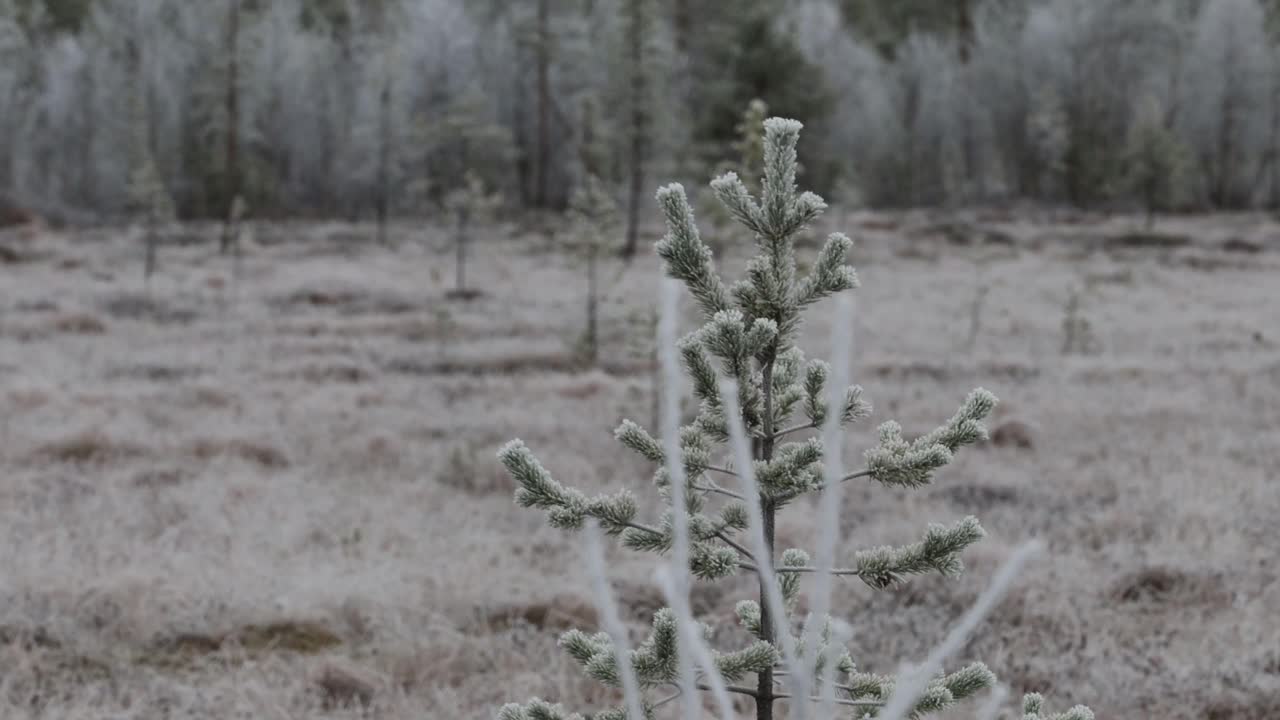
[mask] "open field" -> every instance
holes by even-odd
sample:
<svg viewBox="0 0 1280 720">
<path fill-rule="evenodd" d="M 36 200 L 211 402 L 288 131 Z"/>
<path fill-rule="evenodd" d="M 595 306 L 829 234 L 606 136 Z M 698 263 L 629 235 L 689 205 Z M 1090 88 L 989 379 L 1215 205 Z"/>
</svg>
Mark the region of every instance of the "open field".
<svg viewBox="0 0 1280 720">
<path fill-rule="evenodd" d="M 571 351 L 583 322 L 583 271 L 539 235 L 494 226 L 477 241 L 470 276 L 486 294 L 472 302 L 448 301 L 452 252 L 443 231 L 396 227 L 394 249 L 368 243 L 369 227 L 290 224 L 260 227 L 239 268 L 218 255 L 210 229 L 184 230 L 200 243 L 166 245 L 149 288 L 142 281 L 142 248 L 124 232 L 0 234 L 0 718 L 489 718 L 500 703 L 535 695 L 581 707 L 607 700 L 555 646 L 560 629 L 596 625 L 574 538 L 545 527 L 541 514 L 516 508 L 494 451 L 520 436 L 560 480 L 591 490 L 629 486 L 645 498 L 650 469 L 611 438 L 620 419 L 651 420 L 651 364 L 641 334 L 659 273 L 655 258 L 605 266 L 602 369 L 581 369 Z M 918 433 L 949 417 L 969 389 L 983 385 L 1001 397 L 992 443 L 961 455 L 923 492 L 849 486 L 843 550 L 914 540 L 927 524 L 977 514 L 991 535 L 967 556 L 970 573 L 955 582 L 928 576 L 883 593 L 847 581 L 834 608 L 855 626 L 854 657 L 862 668 L 891 673 L 901 659 L 918 659 L 973 600 L 1009 550 L 1031 535 L 1047 539 L 1051 555 L 1025 575 L 963 654 L 986 662 L 1015 692 L 1042 690 L 1056 706 L 1087 702 L 1103 718 L 1269 720 L 1280 714 L 1280 224 L 1252 215 L 1165 221 L 1158 236 L 1134 235 L 1134 219 L 1037 222 L 1008 217 L 950 219 L 870 214 L 844 218 L 864 286 L 858 293 L 854 375 L 877 410 L 848 443 L 851 468 L 886 418 Z M 637 630 L 660 599 L 648 581 L 651 558 L 616 552 L 612 570 Z M 695 609 L 722 624 L 751 584 L 747 578 L 696 592 Z M 802 505 L 781 516 L 780 546 L 813 544 Z M 805 329 L 810 355 L 826 355 L 828 305 Z M 730 247 L 726 273 L 736 275 L 748 252 Z"/>
</svg>

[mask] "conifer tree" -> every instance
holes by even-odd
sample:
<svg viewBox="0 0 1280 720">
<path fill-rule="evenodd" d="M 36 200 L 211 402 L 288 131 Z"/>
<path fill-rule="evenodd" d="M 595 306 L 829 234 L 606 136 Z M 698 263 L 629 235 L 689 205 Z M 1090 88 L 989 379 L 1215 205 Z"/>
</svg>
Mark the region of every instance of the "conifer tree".
<svg viewBox="0 0 1280 720">
<path fill-rule="evenodd" d="M 136 41 L 129 41 L 126 50 L 129 68 L 128 120 L 130 132 L 130 162 L 126 190 L 128 211 L 135 221 L 141 223 L 144 242 L 144 279 L 148 281 L 158 268 L 158 248 L 162 226 L 173 221 L 176 214 L 171 197 L 165 185 L 151 148 L 151 127 L 146 95 L 141 76 L 141 51 Z"/>
<path fill-rule="evenodd" d="M 480 86 L 472 85 L 454 97 L 441 115 L 420 118 L 414 129 L 414 145 L 424 175 L 415 180 L 416 194 L 433 203 L 445 202 L 448 189 L 468 184 L 467 173 L 474 173 L 482 183 L 490 187 L 500 188 L 499 182 L 511 175 L 511 165 L 516 152 L 513 137 L 508 129 L 492 121 L 486 98 Z"/>
<path fill-rule="evenodd" d="M 1175 203 L 1182 188 L 1185 154 L 1177 137 L 1167 125 L 1159 106 L 1154 99 L 1149 97 L 1142 104 L 1130 130 L 1126 149 L 1127 183 L 1131 192 L 1141 200 L 1145 211 L 1147 229 L 1152 228 L 1157 210 L 1165 210 Z"/>
<path fill-rule="evenodd" d="M 693 704 L 691 656 L 698 655 L 697 688 L 712 688 L 723 710 L 730 691 L 753 698 L 757 720 L 772 720 L 775 703 L 788 699 L 794 716 L 805 717 L 809 685 L 798 682 L 802 670 L 841 680 L 823 684 L 824 691 L 837 690 L 839 704 L 872 714 L 893 696 L 896 681 L 913 686 L 919 677 L 896 678 L 864 672 L 841 645 L 838 625 L 820 608 L 808 619 L 796 617 L 802 577 L 854 576 L 873 588 L 884 589 L 921 573 L 960 574 L 962 552 L 985 534 L 975 517 L 927 529 L 921 541 L 901 548 L 881 547 L 858 552 L 846 568 L 835 568 L 825 540 L 814 568 L 805 550 L 774 548 L 776 514 L 808 494 L 867 479 L 892 488 L 926 487 L 960 448 L 986 438 L 984 422 L 997 400 L 988 390 L 974 389 L 951 419 L 923 436 L 909 440 L 895 421 L 880 425 L 878 445 L 865 452 L 866 468 L 848 475 L 824 470 L 824 450 L 839 444 L 839 427 L 867 418 L 872 410 L 859 386 L 842 387 L 845 357 L 834 366 L 807 358 L 796 344 L 803 312 L 818 301 L 858 287 L 857 274 L 845 261 L 852 242 L 840 233 L 830 235 L 807 276 L 799 276 L 794 244 L 797 234 L 821 215 L 827 205 L 816 194 L 796 190 L 798 122 L 776 118 L 766 121 L 762 192 L 754 196 L 734 172 L 715 179 L 711 187 L 732 215 L 754 236 L 760 253 L 748 263 L 744 280 L 727 286 L 716 271 L 711 252 L 702 242 L 682 186 L 672 183 L 656 193 L 668 230 L 656 248 L 668 275 L 686 285 L 706 323 L 677 344 L 700 405 L 694 422 L 676 430 L 674 403 L 666 402 L 663 441 L 628 419 L 614 433 L 623 445 L 659 466 L 653 480 L 668 508 L 656 522 L 641 520 L 638 502 L 628 490 L 592 497 L 556 481 L 521 440 L 512 440 L 498 455 L 517 484 L 516 504 L 545 511 L 552 526 L 567 530 L 598 527 L 630 549 L 674 555 L 671 566 L 708 582 L 747 572 L 757 576 L 760 596 L 737 603 L 738 622 L 755 640 L 724 652 L 704 651 L 711 629 L 689 621 L 684 582 L 667 583 L 671 605 L 655 613 L 650 634 L 634 651 L 619 646 L 619 633 L 566 632 L 559 642 L 593 680 L 628 691 L 629 705 L 593 715 L 601 719 L 651 717 L 658 706 L 678 698 Z M 931 679 L 907 699 L 912 716 L 944 709 L 994 684 L 993 674 L 980 662 Z M 501 707 L 498 720 L 564 720 L 581 718 L 541 699 Z M 728 441 L 740 463 L 721 460 L 717 448 Z M 678 686 L 682 693 L 654 700 L 650 690 Z M 1063 718 L 1092 720 L 1088 709 L 1075 708 Z M 1041 701 L 1028 698 L 1027 715 L 1039 718 Z M 785 660 L 791 672 L 783 678 L 774 671 Z M 820 427 L 824 437 L 796 437 Z M 695 717 L 697 705 L 685 704 L 685 717 Z M 754 673 L 754 687 L 742 682 Z"/>
<path fill-rule="evenodd" d="M 749 103 L 737 128 L 738 138 L 734 141 L 733 146 L 740 159 L 737 173 L 750 193 L 759 193 L 760 187 L 759 169 L 764 165 L 764 123 L 768 116 L 768 105 L 763 99 L 755 98 Z"/>
<path fill-rule="evenodd" d="M 594 366 L 599 358 L 599 256 L 608 241 L 614 238 L 614 232 L 617 225 L 617 207 L 602 181 L 594 174 L 589 174 L 570 200 L 570 213 L 573 230 L 570 237 L 571 250 L 580 257 L 586 272 L 587 287 L 586 298 L 586 327 L 580 343 L 581 359 L 589 366 Z"/>
<path fill-rule="evenodd" d="M 763 124 L 768 115 L 768 104 L 756 97 L 748 104 L 736 129 L 738 135 L 731 144 L 738 156 L 718 165 L 717 174 L 735 172 L 750 192 L 759 193 L 759 170 L 763 165 L 763 149 L 764 145 Z M 704 240 L 715 254 L 722 254 L 725 248 L 724 236 L 734 219 L 724 205 L 708 193 L 700 193 L 699 211 L 712 224 L 712 234 Z"/>
<path fill-rule="evenodd" d="M 589 366 L 594 366 L 599 358 L 599 258 L 602 251 L 615 236 L 618 225 L 617 205 L 601 178 L 606 161 L 607 148 L 600 142 L 596 103 L 589 95 L 583 102 L 581 123 L 582 137 L 579 148 L 580 163 L 583 176 L 582 183 L 570 199 L 570 216 L 572 228 L 568 241 L 568 249 L 581 260 L 586 272 L 586 325 L 579 348 L 582 359 Z"/>
<path fill-rule="evenodd" d="M 448 293 L 448 298 L 467 300 L 480 296 L 480 290 L 468 286 L 466 276 L 467 251 L 472 240 L 472 227 L 489 219 L 501 203 L 501 197 L 488 191 L 484 181 L 478 174 L 468 171 L 465 176 L 465 185 L 446 196 L 445 205 L 452 214 L 455 221 L 455 288 Z"/>
</svg>

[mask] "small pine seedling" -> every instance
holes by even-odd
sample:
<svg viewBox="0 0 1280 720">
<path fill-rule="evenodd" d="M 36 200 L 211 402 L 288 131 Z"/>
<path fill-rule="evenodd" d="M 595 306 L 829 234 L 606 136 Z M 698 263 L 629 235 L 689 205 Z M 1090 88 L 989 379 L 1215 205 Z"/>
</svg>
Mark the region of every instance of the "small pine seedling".
<svg viewBox="0 0 1280 720">
<path fill-rule="evenodd" d="M 580 355 L 585 365 L 594 366 L 599 360 L 599 307 L 600 303 L 599 272 L 599 260 L 602 252 L 616 233 L 619 226 L 617 205 L 599 178 L 591 173 L 570 199 L 570 211 L 572 230 L 568 237 L 568 250 L 581 260 L 586 272 L 586 325 L 579 345 Z"/>
<path fill-rule="evenodd" d="M 1143 203 L 1148 231 L 1154 227 L 1156 211 L 1167 210 L 1180 200 L 1183 190 L 1186 159 L 1185 151 L 1176 134 L 1169 128 L 1157 102 L 1148 96 L 1143 102 L 1128 135 L 1125 156 L 1126 174 L 1124 179 L 1129 188 Z"/>
<path fill-rule="evenodd" d="M 487 192 L 483 181 L 476 173 L 467 171 L 464 185 L 447 196 L 445 204 L 455 219 L 455 288 L 446 295 L 451 299 L 471 300 L 481 295 L 480 290 L 468 286 L 466 274 L 468 250 L 472 240 L 472 225 L 482 224 L 490 219 L 501 204 L 501 196 Z"/>
<path fill-rule="evenodd" d="M 668 508 L 655 522 L 642 519 L 637 501 L 628 490 L 591 497 L 554 479 L 522 441 L 513 439 L 498 455 L 517 484 L 516 504 L 545 511 L 552 527 L 586 531 L 589 541 L 602 531 L 630 549 L 672 556 L 659 575 L 670 605 L 655 612 L 648 637 L 632 650 L 615 614 L 602 606 L 607 632 L 568 631 L 559 642 L 589 677 L 625 693 L 627 704 L 592 715 L 601 720 L 651 718 L 663 704 L 681 699 L 684 718 L 701 717 L 699 690 L 710 689 L 723 717 L 732 717 L 730 692 L 752 698 L 757 720 L 772 720 L 776 702 L 787 701 L 791 718 L 808 718 L 811 678 L 818 678 L 826 719 L 834 709 L 895 719 L 942 710 L 994 685 L 994 675 L 979 661 L 945 674 L 938 654 L 918 670 L 894 677 L 864 672 L 844 647 L 845 626 L 828 616 L 831 576 L 847 576 L 880 590 L 930 572 L 953 577 L 962 571 L 961 553 L 985 534 L 975 517 L 927 528 L 918 543 L 860 551 L 841 569 L 834 564 L 839 488 L 849 481 L 869 481 L 896 488 L 926 487 L 960 449 L 987 437 L 983 422 L 997 402 L 988 390 L 974 389 L 951 419 L 919 438 L 907 439 L 896 421 L 880 425 L 878 444 L 865 453 L 865 468 L 845 475 L 840 467 L 841 428 L 871 414 L 861 387 L 844 385 L 848 357 L 837 342 L 833 365 L 807 358 L 796 344 L 803 312 L 822 299 L 857 288 L 859 278 L 845 260 L 852 242 L 840 233 L 830 235 L 808 274 L 798 274 L 794 239 L 827 208 L 817 195 L 796 190 L 798 121 L 773 118 L 765 121 L 763 191 L 755 197 L 734 172 L 715 179 L 711 186 L 730 214 L 754 236 L 760 253 L 747 264 L 745 280 L 725 285 L 699 235 L 682 186 L 669 184 L 656 194 L 668 231 L 656 248 L 669 276 L 685 285 L 705 318 L 702 328 L 674 343 L 674 296 L 669 296 L 663 314 L 664 366 L 670 373 L 678 350 L 700 405 L 695 420 L 678 429 L 677 384 L 666 374 L 662 442 L 633 421 L 625 420 L 614 433 L 623 445 L 659 467 L 653 481 Z M 687 574 L 710 582 L 745 573 L 759 579 L 759 595 L 736 604 L 737 619 L 752 641 L 724 651 L 707 648 L 712 629 L 693 620 L 688 608 Z M 822 531 L 815 562 L 799 547 L 775 551 L 777 513 L 821 491 Z M 581 716 L 537 698 L 525 704 L 507 704 L 497 713 L 498 720 L 580 720 Z M 813 578 L 810 618 L 798 617 L 798 602 L 803 578 Z M 1055 720 L 1092 720 L 1089 711 L 1079 707 Z M 1033 697 L 1026 704 L 1029 720 L 1042 720 L 1040 702 Z M 591 542 L 593 567 L 602 567 L 598 548 Z M 978 620 L 968 616 L 958 627 L 972 629 Z M 727 441 L 733 462 L 718 457 Z M 820 428 L 822 436 L 803 438 L 804 432 Z M 995 603 L 985 592 L 987 611 Z"/>
</svg>

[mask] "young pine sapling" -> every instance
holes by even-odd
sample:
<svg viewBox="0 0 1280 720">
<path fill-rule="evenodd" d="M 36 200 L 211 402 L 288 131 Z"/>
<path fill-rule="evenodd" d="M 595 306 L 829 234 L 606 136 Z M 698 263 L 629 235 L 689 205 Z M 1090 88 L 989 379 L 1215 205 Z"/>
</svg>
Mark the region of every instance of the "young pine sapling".
<svg viewBox="0 0 1280 720">
<path fill-rule="evenodd" d="M 1132 193 L 1140 199 L 1144 207 L 1146 228 L 1149 232 L 1154 226 L 1156 212 L 1168 209 L 1178 201 L 1183 190 L 1183 180 L 1186 163 L 1184 150 L 1175 133 L 1168 127 L 1164 116 L 1154 98 L 1147 97 L 1143 102 L 1129 132 L 1125 158 L 1126 172 L 1125 181 Z"/>
<path fill-rule="evenodd" d="M 768 116 L 768 107 L 764 100 L 757 98 L 749 102 L 736 129 L 738 137 L 731 143 L 737 158 L 720 163 L 716 174 L 735 172 L 749 192 L 758 194 L 760 179 L 758 175 L 763 164 L 764 133 L 763 124 Z M 725 235 L 729 232 L 734 220 L 724 205 L 707 193 L 700 193 L 700 212 L 712 225 L 711 237 L 704 239 L 715 254 L 723 254 L 725 247 Z"/>
<path fill-rule="evenodd" d="M 501 197 L 486 190 L 483 180 L 475 173 L 467 172 L 464 186 L 452 192 L 446 197 L 445 204 L 455 220 L 455 288 L 447 293 L 449 299 L 471 300 L 482 294 L 479 289 L 468 287 L 466 275 L 467 251 L 472 239 L 473 225 L 482 225 L 490 219 L 501 204 Z"/>
<path fill-rule="evenodd" d="M 570 210 L 572 229 L 569 238 L 569 250 L 580 259 L 586 271 L 586 325 L 579 347 L 581 359 L 588 366 L 594 366 L 599 360 L 599 307 L 600 303 L 599 272 L 599 261 L 601 253 L 615 236 L 619 225 L 617 206 L 601 180 L 593 174 L 587 176 L 581 187 L 575 192 L 570 201 Z"/>
<path fill-rule="evenodd" d="M 879 444 L 865 453 L 866 468 L 845 475 L 840 468 L 841 428 L 870 415 L 861 387 L 844 385 L 848 356 L 837 349 L 834 365 L 807 359 L 796 344 L 803 312 L 818 301 L 857 287 L 855 270 L 845 263 L 852 241 L 837 232 L 828 238 L 809 274 L 798 277 L 794 240 L 827 206 L 816 194 L 796 190 L 798 121 L 773 118 L 765 122 L 764 174 L 758 199 L 733 172 L 711 183 L 722 204 L 755 238 L 760 253 L 747 264 L 745 279 L 730 286 L 722 281 L 700 236 L 682 186 L 668 185 L 657 192 L 668 230 L 656 248 L 669 276 L 687 286 L 706 323 L 677 344 L 700 405 L 694 421 L 678 429 L 677 383 L 666 381 L 662 441 L 628 419 L 614 433 L 622 444 L 659 466 L 653 479 L 668 508 L 655 523 L 641 520 L 638 502 L 628 490 L 593 497 L 558 483 L 519 439 L 504 446 L 498 456 L 517 483 L 516 503 L 545 511 L 552 526 L 568 530 L 599 529 L 628 548 L 673 556 L 660 578 L 670 604 L 653 615 L 651 633 L 632 650 L 607 610 L 607 632 L 568 631 L 559 642 L 591 678 L 624 691 L 628 704 L 592 715 L 601 720 L 652 718 L 660 706 L 680 699 L 684 718 L 701 717 L 700 690 L 710 690 L 722 717 L 731 717 L 730 693 L 752 698 L 757 720 L 773 720 L 775 703 L 787 701 L 792 717 L 806 718 L 817 677 L 826 719 L 835 707 L 893 718 L 942 710 L 994 684 L 994 675 L 980 662 L 942 675 L 943 652 L 933 654 L 921 668 L 896 678 L 861 671 L 841 641 L 848 634 L 827 614 L 831 576 L 855 577 L 879 590 L 932 571 L 952 577 L 962 571 L 961 553 L 985 534 L 975 517 L 927 529 L 921 541 L 901 548 L 881 547 L 858 552 L 846 568 L 834 567 L 839 490 L 845 482 L 866 480 L 897 488 L 925 487 L 958 450 L 987 436 L 983 421 L 997 401 L 990 392 L 975 389 L 952 418 L 933 431 L 909 441 L 892 420 L 879 426 Z M 737 620 L 753 640 L 724 652 L 706 648 L 711 629 L 694 621 L 688 610 L 687 573 L 708 582 L 747 572 L 758 579 L 759 595 L 736 604 Z M 801 548 L 775 549 L 777 513 L 812 493 L 822 492 L 823 529 L 815 563 Z M 498 713 L 499 720 L 564 720 L 581 717 L 537 698 L 526 704 L 507 704 Z M 675 312 L 668 306 L 662 314 L 665 367 L 676 365 Z M 797 617 L 802 580 L 814 578 L 810 618 Z M 1092 720 L 1089 710 L 1078 707 L 1056 718 Z M 964 633 L 954 632 L 944 645 L 948 653 L 961 646 Z M 1027 700 L 1028 716 L 1040 720 L 1040 701 Z M 998 592 L 987 592 L 978 604 L 989 611 Z M 717 450 L 728 442 L 734 462 L 727 462 Z M 961 627 L 971 630 L 979 616 L 972 612 Z M 659 688 L 675 688 L 677 693 L 655 696 Z M 822 427 L 819 437 L 801 435 Z"/>
<path fill-rule="evenodd" d="M 141 51 L 136 41 L 129 41 L 127 48 L 130 71 L 130 83 L 128 101 L 128 118 L 130 134 L 130 165 L 126 188 L 128 210 L 134 221 L 140 223 L 144 244 L 144 282 L 149 285 L 150 279 L 158 269 L 158 248 L 161 238 L 162 227 L 172 222 L 176 214 L 173 201 L 165 185 L 151 148 L 150 134 L 150 115 L 141 75 Z"/>
</svg>

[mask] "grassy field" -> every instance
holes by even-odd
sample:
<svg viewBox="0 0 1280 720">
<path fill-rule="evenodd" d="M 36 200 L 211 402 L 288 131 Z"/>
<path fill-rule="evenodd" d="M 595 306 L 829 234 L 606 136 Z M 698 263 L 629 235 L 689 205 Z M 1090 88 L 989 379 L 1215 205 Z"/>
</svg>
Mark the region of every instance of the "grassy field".
<svg viewBox="0 0 1280 720">
<path fill-rule="evenodd" d="M 509 438 L 522 437 L 561 481 L 588 489 L 632 487 L 655 508 L 648 467 L 614 442 L 611 431 L 624 416 L 648 424 L 652 413 L 651 362 L 644 332 L 660 269 L 649 253 L 629 266 L 606 264 L 601 367 L 581 368 L 573 352 L 584 318 L 584 272 L 541 235 L 505 225 L 479 235 L 470 272 L 483 297 L 449 302 L 453 262 L 446 232 L 396 226 L 391 249 L 373 244 L 368 226 L 285 224 L 259 227 L 239 266 L 217 255 L 213 230 L 192 226 L 161 251 L 159 274 L 144 284 L 141 245 L 125 231 L 13 232 L 0 236 L 0 710 L 3 718 L 489 718 L 500 703 L 536 695 L 582 708 L 609 701 L 555 646 L 559 630 L 596 624 L 575 538 L 545 527 L 539 513 L 517 509 L 494 452 Z M 967 556 L 968 575 L 954 582 L 928 576 L 882 593 L 852 581 L 840 584 L 836 610 L 854 625 L 853 655 L 861 668 L 891 673 L 902 659 L 919 659 L 971 602 L 1012 547 L 1035 535 L 1050 547 L 958 659 L 983 659 L 1015 691 L 1042 690 L 1056 707 L 1087 702 L 1104 718 L 1256 720 L 1280 718 L 1280 225 L 1252 215 L 1168 221 L 1149 236 L 1134 219 L 979 217 L 851 214 L 834 227 L 855 236 L 859 274 L 854 374 L 876 411 L 850 438 L 847 465 L 855 466 L 880 421 L 896 417 L 913 434 L 948 418 L 970 388 L 983 385 L 1002 397 L 992 442 L 960 456 L 923 492 L 850 485 L 844 510 L 844 550 L 915 540 L 927 524 L 977 514 L 991 535 Z M 661 597 L 649 581 L 652 558 L 616 551 L 612 567 L 628 618 L 640 630 Z M 725 624 L 752 584 L 745 578 L 696 591 L 694 607 L 710 621 Z M 812 545 L 804 503 L 781 516 L 781 545 Z M 823 305 L 804 332 L 809 355 L 825 355 L 829 322 Z M 728 247 L 725 271 L 738 273 L 748 249 Z"/>
</svg>

